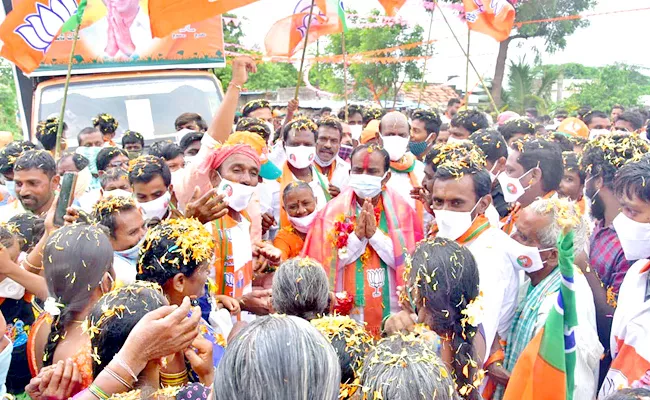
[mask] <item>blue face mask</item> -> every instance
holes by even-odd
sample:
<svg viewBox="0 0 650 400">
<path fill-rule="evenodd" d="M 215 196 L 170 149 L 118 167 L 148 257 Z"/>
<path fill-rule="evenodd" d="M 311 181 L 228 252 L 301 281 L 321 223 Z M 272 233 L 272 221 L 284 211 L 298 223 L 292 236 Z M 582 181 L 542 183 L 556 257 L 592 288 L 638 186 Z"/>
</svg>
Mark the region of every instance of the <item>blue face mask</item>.
<svg viewBox="0 0 650 400">
<path fill-rule="evenodd" d="M 76 153 L 79 154 L 88 159 L 89 163 L 88 167 L 93 175 L 95 175 L 98 173 L 97 168 L 97 157 L 98 153 L 102 150 L 102 147 L 79 147 L 76 149 Z"/>
<path fill-rule="evenodd" d="M 410 141 L 408 145 L 409 151 L 416 156 L 418 156 L 422 154 L 426 149 L 428 145 L 427 141 L 417 142 Z"/>
<path fill-rule="evenodd" d="M 10 195 L 15 199 L 17 198 L 16 187 L 16 185 L 15 181 L 6 181 L 5 184 L 5 186 Z"/>
<path fill-rule="evenodd" d="M 141 240 L 134 246 L 132 248 L 121 251 L 115 251 L 115 254 L 123 258 L 133 264 L 134 266 L 137 262 L 141 246 L 144 241 L 144 235 Z"/>
</svg>

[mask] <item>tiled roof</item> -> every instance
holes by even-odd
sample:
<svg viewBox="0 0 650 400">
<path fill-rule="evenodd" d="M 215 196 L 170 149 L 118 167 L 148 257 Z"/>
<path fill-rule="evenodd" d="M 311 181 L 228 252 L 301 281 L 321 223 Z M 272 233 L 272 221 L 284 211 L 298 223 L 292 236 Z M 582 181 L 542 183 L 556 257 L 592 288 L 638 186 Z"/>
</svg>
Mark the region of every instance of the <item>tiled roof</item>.
<svg viewBox="0 0 650 400">
<path fill-rule="evenodd" d="M 434 107 L 446 106 L 448 101 L 452 98 L 458 98 L 459 94 L 452 88 L 448 86 L 439 84 L 425 84 L 420 101 L 420 84 L 414 83 L 403 89 L 400 94 L 404 101 L 412 101 L 417 102 L 419 101 L 424 104 Z"/>
</svg>

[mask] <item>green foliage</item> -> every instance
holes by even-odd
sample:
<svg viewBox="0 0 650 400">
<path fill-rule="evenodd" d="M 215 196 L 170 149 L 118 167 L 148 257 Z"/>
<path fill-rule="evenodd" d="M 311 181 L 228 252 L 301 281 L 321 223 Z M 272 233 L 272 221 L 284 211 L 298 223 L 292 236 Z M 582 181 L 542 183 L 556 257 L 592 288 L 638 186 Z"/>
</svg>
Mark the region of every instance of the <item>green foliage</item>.
<svg viewBox="0 0 650 400">
<path fill-rule="evenodd" d="M 508 80 L 508 90 L 505 91 L 503 98 L 509 109 L 523 115 L 526 108 L 534 107 L 542 114 L 548 113 L 549 105 L 551 102 L 550 94 L 552 87 L 559 75 L 558 70 L 546 69 L 532 66 L 526 63 L 525 58 L 515 63 L 511 61 L 510 66 L 510 74 Z"/>
<path fill-rule="evenodd" d="M 610 110 L 613 105 L 618 104 L 628 107 L 639 106 L 639 97 L 643 95 L 650 95 L 650 77 L 639 72 L 638 68 L 622 64 L 617 64 L 600 68 L 596 68 L 596 72 L 595 76 L 591 77 L 592 82 L 583 84 L 578 86 L 579 92 L 574 94 L 562 103 L 562 106 L 570 110 L 574 110 L 584 105 L 592 106 L 595 109 L 606 111 Z"/>
<path fill-rule="evenodd" d="M 257 65 L 258 70 L 255 74 L 251 74 L 245 88 L 252 91 L 269 91 L 287 87 L 295 87 L 298 73 L 296 69 L 293 65 L 286 63 L 274 63 L 264 62 Z M 244 35 L 241 27 L 232 23 L 224 24 L 224 42 L 231 44 L 241 44 L 241 39 Z M 225 91 L 232 77 L 232 69 L 231 65 L 227 65 L 226 67 L 212 70 L 214 74 L 222 83 Z M 224 17 L 237 18 L 235 14 L 225 14 Z M 233 48 L 232 51 L 238 52 L 242 49 Z"/>
<path fill-rule="evenodd" d="M 422 78 L 422 61 L 407 61 L 409 62 L 389 63 L 350 64 L 348 68 L 348 88 L 353 88 L 352 99 L 365 99 L 372 98 L 376 101 L 383 99 L 394 100 L 405 81 L 416 81 Z M 363 28 L 349 29 L 345 34 L 346 53 L 351 54 L 360 53 L 378 49 L 393 47 L 409 43 L 422 41 L 424 29 L 420 26 L 407 27 L 397 25 L 372 28 Z M 326 91 L 342 94 L 344 90 L 343 67 L 342 63 L 321 65 L 318 69 L 314 68 L 310 72 L 310 80 L 314 82 L 318 81 L 321 89 Z M 424 55 L 428 48 L 422 46 L 412 49 L 398 50 L 388 53 L 377 54 L 371 57 L 382 57 L 395 58 Z M 330 42 L 326 47 L 324 53 L 330 55 L 342 55 L 342 35 L 330 35 Z M 373 10 L 373 15 L 380 15 L 378 10 Z M 375 22 L 371 17 L 368 22 Z"/>
<path fill-rule="evenodd" d="M 12 68 L 7 63 L 0 63 L 0 131 L 9 131 L 13 133 L 14 138 L 18 139 L 22 137 L 22 133 L 20 128 L 17 123 L 17 111 L 18 107 L 16 93 L 13 78 Z"/>
</svg>

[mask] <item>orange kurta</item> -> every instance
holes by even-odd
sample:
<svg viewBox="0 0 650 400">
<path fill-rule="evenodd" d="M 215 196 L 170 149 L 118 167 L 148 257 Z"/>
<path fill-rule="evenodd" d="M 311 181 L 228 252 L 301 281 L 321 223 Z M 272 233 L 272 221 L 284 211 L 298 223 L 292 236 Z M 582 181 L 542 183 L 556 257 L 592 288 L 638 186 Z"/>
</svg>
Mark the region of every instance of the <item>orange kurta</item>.
<svg viewBox="0 0 650 400">
<path fill-rule="evenodd" d="M 300 255 L 300 253 L 304 245 L 304 241 L 292 227 L 286 227 L 279 231 L 273 241 L 273 245 L 282 252 L 282 260 L 283 262 L 289 259 Z"/>
</svg>

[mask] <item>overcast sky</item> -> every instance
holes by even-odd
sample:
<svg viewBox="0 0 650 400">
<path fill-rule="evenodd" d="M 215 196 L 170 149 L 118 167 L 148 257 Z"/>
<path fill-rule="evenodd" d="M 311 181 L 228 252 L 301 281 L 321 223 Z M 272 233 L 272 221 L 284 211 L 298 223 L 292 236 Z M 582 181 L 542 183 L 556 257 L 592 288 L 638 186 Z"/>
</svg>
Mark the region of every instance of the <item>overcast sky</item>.
<svg viewBox="0 0 650 400">
<path fill-rule="evenodd" d="M 535 46 L 542 52 L 542 62 L 551 64 L 574 62 L 592 66 L 600 66 L 619 62 L 623 62 L 643 67 L 646 74 L 650 74 L 650 54 L 647 49 L 647 25 L 650 20 L 650 10 L 591 17 L 590 26 L 582 29 L 567 38 L 567 45 L 565 50 L 550 54 L 544 53 L 544 43 L 542 39 L 516 41 L 510 44 L 509 59 L 516 59 L 525 56 L 530 63 L 534 60 L 535 54 L 532 50 Z M 458 46 L 451 36 L 439 12 L 436 11 L 433 24 L 432 39 L 439 39 L 435 47 L 435 56 L 428 63 L 427 80 L 431 82 L 445 82 L 448 76 L 460 75 L 464 81 L 465 71 L 465 60 Z M 237 15 L 247 17 L 242 26 L 246 35 L 244 42 L 247 46 L 263 48 L 264 37 L 272 24 L 279 19 L 290 14 L 298 0 L 262 0 L 235 11 Z M 471 57 L 478 70 L 487 77 L 493 75 L 498 45 L 492 38 L 478 33 L 473 33 L 471 39 Z M 408 0 L 398 14 L 412 24 L 421 24 L 425 29 L 425 39 L 429 24 L 429 15 L 423 12 L 422 0 Z M 592 12 L 602 12 L 650 7 L 650 0 L 598 0 L 598 4 Z M 355 9 L 362 15 L 367 15 L 372 8 L 381 8 L 377 0 L 347 0 L 346 7 Z M 451 15 L 451 10 L 445 11 L 461 41 L 466 44 L 467 32 L 463 23 Z M 476 84 L 475 74 L 470 73 L 470 87 Z"/>
</svg>

